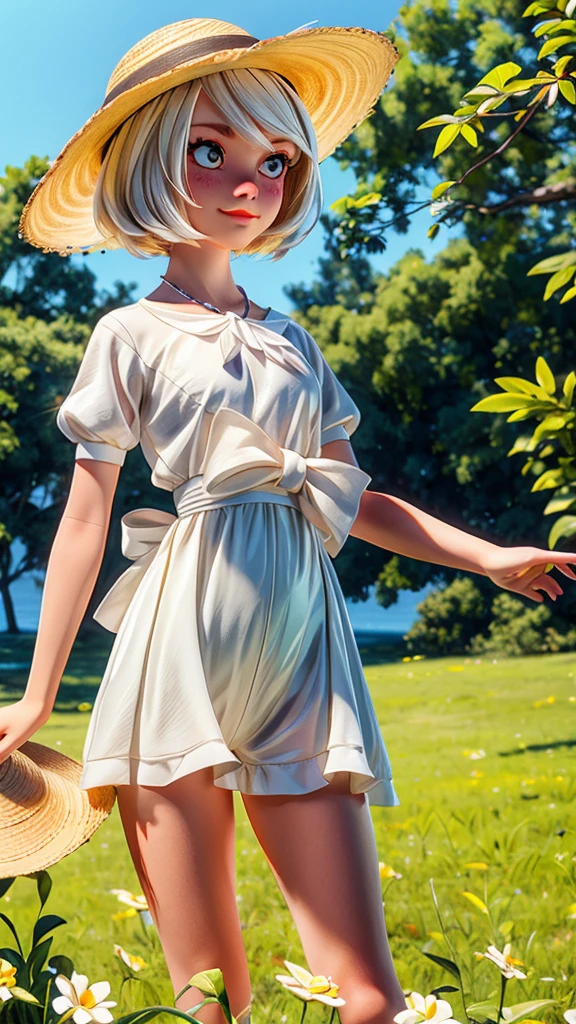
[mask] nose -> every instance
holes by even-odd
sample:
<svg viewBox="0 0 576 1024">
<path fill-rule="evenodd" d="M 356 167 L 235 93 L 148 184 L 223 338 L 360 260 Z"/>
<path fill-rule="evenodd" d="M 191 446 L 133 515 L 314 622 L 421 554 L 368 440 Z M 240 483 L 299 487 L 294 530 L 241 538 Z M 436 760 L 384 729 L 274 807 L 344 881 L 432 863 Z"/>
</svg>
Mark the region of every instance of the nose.
<svg viewBox="0 0 576 1024">
<path fill-rule="evenodd" d="M 254 181 L 246 180 L 236 186 L 233 191 L 233 194 L 235 198 L 245 197 L 251 200 L 258 198 L 259 191 L 257 186 Z"/>
</svg>

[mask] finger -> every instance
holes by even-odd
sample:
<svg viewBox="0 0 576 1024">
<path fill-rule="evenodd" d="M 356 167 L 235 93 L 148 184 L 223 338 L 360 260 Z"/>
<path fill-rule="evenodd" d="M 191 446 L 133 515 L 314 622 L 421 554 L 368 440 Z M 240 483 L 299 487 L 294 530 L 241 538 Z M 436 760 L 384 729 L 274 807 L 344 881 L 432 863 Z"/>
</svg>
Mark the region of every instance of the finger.
<svg viewBox="0 0 576 1024">
<path fill-rule="evenodd" d="M 532 590 L 537 590 L 542 591 L 547 594 L 552 600 L 556 600 L 557 596 L 554 587 L 554 581 L 549 577 L 543 574 L 531 583 Z"/>
<path fill-rule="evenodd" d="M 559 564 L 555 563 L 555 567 L 562 573 L 568 577 L 576 580 L 576 574 L 566 565 Z"/>
</svg>

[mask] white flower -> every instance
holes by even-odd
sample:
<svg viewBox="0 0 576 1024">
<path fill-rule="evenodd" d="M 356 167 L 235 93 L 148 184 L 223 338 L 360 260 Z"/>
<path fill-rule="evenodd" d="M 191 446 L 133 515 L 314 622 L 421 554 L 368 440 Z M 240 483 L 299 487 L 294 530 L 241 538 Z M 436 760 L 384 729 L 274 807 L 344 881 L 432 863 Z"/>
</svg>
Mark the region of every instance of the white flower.
<svg viewBox="0 0 576 1024">
<path fill-rule="evenodd" d="M 428 995 L 424 998 L 420 993 L 413 991 L 406 998 L 407 1009 L 400 1012 L 393 1017 L 396 1024 L 419 1024 L 423 1022 L 429 1024 L 458 1024 L 452 1017 L 452 1008 L 446 1000 L 438 999 L 433 995 Z"/>
<path fill-rule="evenodd" d="M 144 895 L 136 895 L 125 889 L 111 889 L 110 893 L 117 895 L 119 902 L 123 903 L 139 911 L 149 911 L 148 903 Z"/>
<path fill-rule="evenodd" d="M 6 985 L 0 985 L 0 1000 L 5 1001 L 13 997 L 10 990 Z"/>
<path fill-rule="evenodd" d="M 139 956 L 130 954 L 118 944 L 114 944 L 114 951 L 132 970 L 137 971 L 144 967 L 149 965 Z"/>
<path fill-rule="evenodd" d="M 331 977 L 319 976 L 313 976 L 303 967 L 284 960 L 284 963 L 292 976 L 276 975 L 276 979 L 289 991 L 304 1001 L 317 1001 L 332 1006 L 340 1006 L 345 1005 L 345 1000 L 337 996 L 339 986 L 332 982 Z"/>
<path fill-rule="evenodd" d="M 576 1024 L 576 1009 L 568 1009 L 563 1014 L 564 1018 L 567 1022 L 567 1024 Z"/>
<path fill-rule="evenodd" d="M 489 946 L 486 953 L 474 952 L 477 958 L 486 958 L 493 962 L 499 969 L 504 977 L 508 979 L 516 978 L 524 979 L 528 976 L 518 969 L 516 965 L 524 965 L 522 961 L 510 955 L 511 944 L 507 943 L 501 953 L 493 944 Z"/>
<path fill-rule="evenodd" d="M 79 974 L 74 970 L 70 979 L 59 973 L 53 981 L 62 994 L 51 1001 L 52 1005 L 57 1014 L 63 1014 L 74 1008 L 72 1018 L 76 1024 L 91 1024 L 94 1020 L 98 1024 L 108 1024 L 113 1021 L 113 1017 L 108 1008 L 117 1005 L 115 1001 L 104 1001 L 110 990 L 110 984 L 106 981 L 98 982 L 89 987 L 87 976 Z"/>
</svg>

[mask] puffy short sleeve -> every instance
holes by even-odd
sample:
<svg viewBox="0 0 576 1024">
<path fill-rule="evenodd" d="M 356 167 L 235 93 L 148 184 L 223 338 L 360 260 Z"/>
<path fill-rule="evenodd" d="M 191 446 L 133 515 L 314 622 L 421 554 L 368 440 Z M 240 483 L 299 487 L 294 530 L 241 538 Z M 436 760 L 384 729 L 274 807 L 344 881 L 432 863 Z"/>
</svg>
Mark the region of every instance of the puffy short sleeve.
<svg viewBox="0 0 576 1024">
<path fill-rule="evenodd" d="M 320 381 L 322 396 L 321 440 L 322 446 L 332 441 L 340 439 L 348 440 L 357 428 L 361 419 L 360 411 L 325 359 L 321 350 L 312 336 L 302 328 L 300 328 L 304 336 L 305 353 Z"/>
<path fill-rule="evenodd" d="M 90 338 L 71 389 L 59 408 L 56 420 L 57 426 L 68 439 L 76 443 L 75 459 L 93 459 L 123 465 L 127 451 L 135 447 L 140 441 L 140 408 L 143 394 L 146 369 L 130 338 L 116 319 L 105 315 L 97 324 Z"/>
</svg>

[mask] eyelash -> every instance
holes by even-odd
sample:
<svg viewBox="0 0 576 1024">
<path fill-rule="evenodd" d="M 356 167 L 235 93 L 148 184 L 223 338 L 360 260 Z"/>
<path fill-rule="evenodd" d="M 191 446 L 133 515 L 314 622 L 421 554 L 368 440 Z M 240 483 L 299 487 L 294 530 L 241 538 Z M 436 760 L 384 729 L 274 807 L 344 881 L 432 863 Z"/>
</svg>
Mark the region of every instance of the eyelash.
<svg viewBox="0 0 576 1024">
<path fill-rule="evenodd" d="M 223 160 L 225 155 L 220 144 L 211 139 L 204 139 L 199 137 L 192 143 L 188 143 L 187 150 L 188 154 L 193 155 L 197 147 L 201 145 L 205 146 L 208 145 L 220 151 L 220 153 Z M 289 158 L 287 154 L 280 152 L 275 152 L 266 157 L 264 161 L 273 158 L 281 160 L 283 165 L 282 172 L 270 180 L 276 180 L 280 178 L 289 163 Z M 198 166 L 204 166 L 199 164 Z"/>
</svg>

